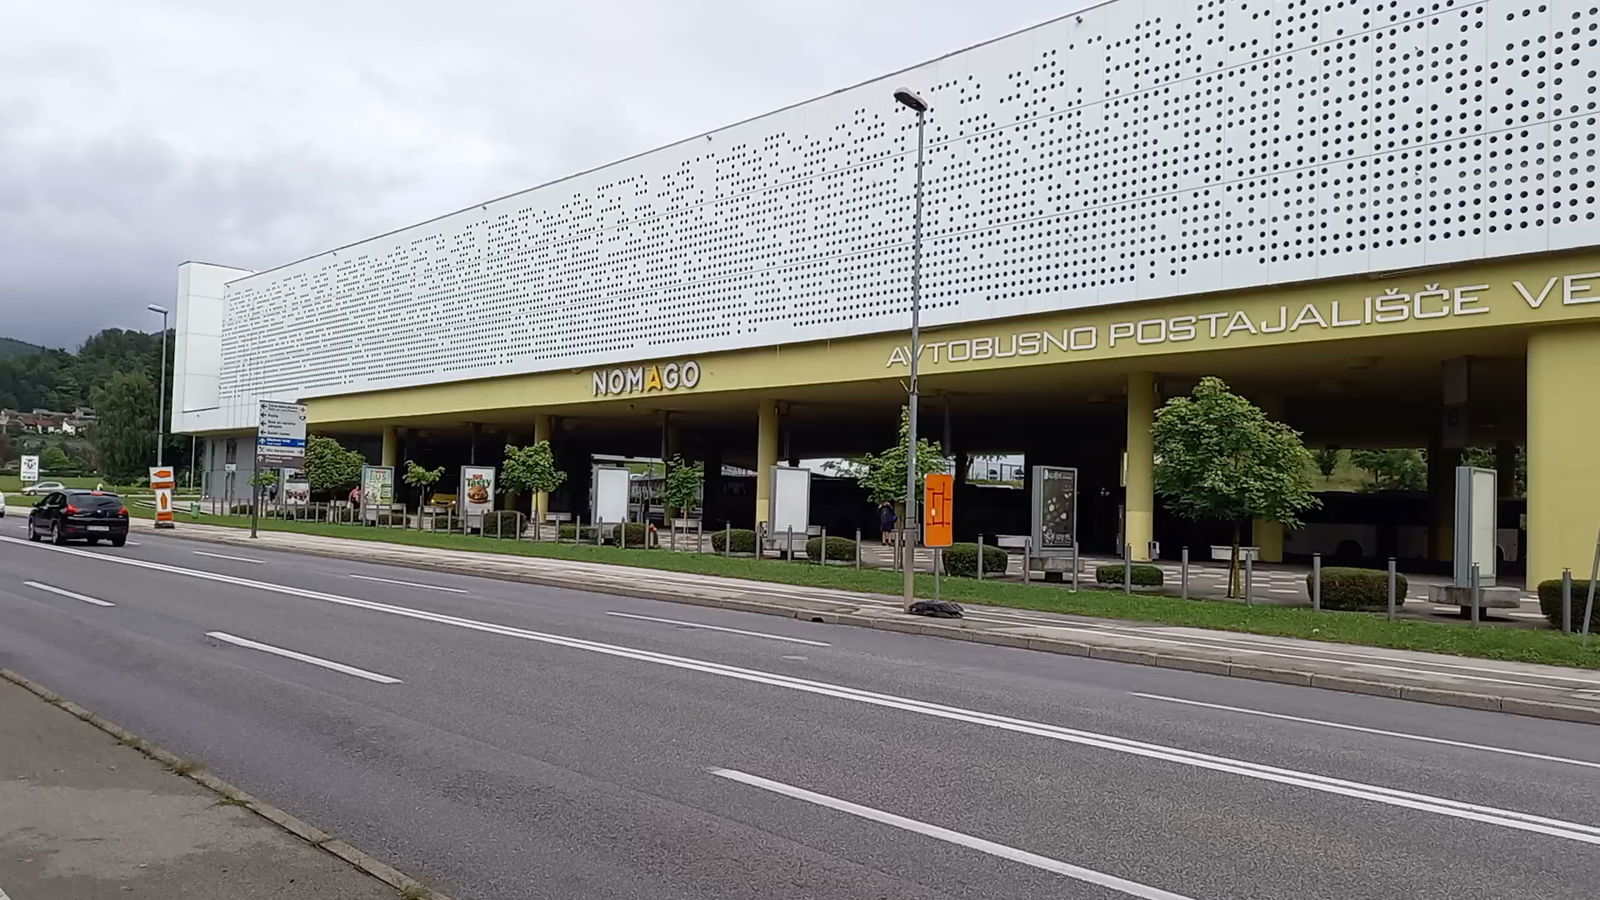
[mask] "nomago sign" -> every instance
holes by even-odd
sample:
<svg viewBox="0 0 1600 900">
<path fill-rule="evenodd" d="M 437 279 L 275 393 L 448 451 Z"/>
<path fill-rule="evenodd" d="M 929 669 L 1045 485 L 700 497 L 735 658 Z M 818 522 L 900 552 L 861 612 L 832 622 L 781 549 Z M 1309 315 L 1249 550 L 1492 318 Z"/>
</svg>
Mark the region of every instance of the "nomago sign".
<svg viewBox="0 0 1600 900">
<path fill-rule="evenodd" d="M 924 525 L 923 544 L 927 547 L 949 547 L 953 542 L 953 505 L 954 483 L 952 474 L 930 474 L 925 476 L 924 493 Z"/>
</svg>

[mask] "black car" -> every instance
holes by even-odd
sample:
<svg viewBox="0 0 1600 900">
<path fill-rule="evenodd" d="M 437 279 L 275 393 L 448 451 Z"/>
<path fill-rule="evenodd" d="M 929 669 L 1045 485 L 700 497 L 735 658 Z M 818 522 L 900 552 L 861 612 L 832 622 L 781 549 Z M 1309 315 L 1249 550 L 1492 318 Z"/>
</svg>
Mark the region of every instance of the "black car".
<svg viewBox="0 0 1600 900">
<path fill-rule="evenodd" d="M 29 515 L 28 536 L 33 542 L 47 536 L 53 543 L 62 544 L 71 539 L 85 539 L 92 544 L 104 539 L 119 548 L 126 543 L 129 527 L 129 513 L 122 499 L 113 492 L 69 489 L 51 492 L 38 502 Z"/>
</svg>

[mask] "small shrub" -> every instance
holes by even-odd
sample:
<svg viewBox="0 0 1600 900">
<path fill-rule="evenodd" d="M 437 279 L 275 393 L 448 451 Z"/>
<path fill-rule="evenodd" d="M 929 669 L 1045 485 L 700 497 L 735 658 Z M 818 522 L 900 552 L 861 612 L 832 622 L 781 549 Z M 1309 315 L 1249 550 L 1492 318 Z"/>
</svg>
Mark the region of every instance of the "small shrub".
<svg viewBox="0 0 1600 900">
<path fill-rule="evenodd" d="M 649 530 L 649 526 L 642 523 L 626 523 L 625 530 L 626 546 L 630 549 L 649 549 L 658 546 Z M 619 538 L 617 526 L 607 526 L 607 539 L 616 544 Z"/>
<path fill-rule="evenodd" d="M 715 552 L 756 553 L 756 534 L 753 530 L 739 529 L 712 532 L 711 543 Z M 731 549 L 726 545 L 731 542 Z"/>
<path fill-rule="evenodd" d="M 1538 583 L 1537 592 L 1541 611 L 1553 627 L 1559 629 L 1562 623 L 1561 579 L 1552 579 Z M 1572 611 L 1571 626 L 1574 631 L 1581 631 L 1589 584 L 1588 580 L 1576 580 L 1572 581 Z M 1591 616 L 1590 632 L 1600 631 L 1600 595 L 1597 595 L 1596 607 Z"/>
<path fill-rule="evenodd" d="M 1160 588 L 1164 583 L 1164 573 L 1158 566 L 1146 564 L 1133 564 L 1128 577 L 1132 586 Z M 1123 584 L 1124 567 L 1120 562 L 1097 566 L 1095 572 L 1095 580 L 1098 584 L 1119 586 Z"/>
<path fill-rule="evenodd" d="M 508 510 L 485 512 L 482 517 L 481 533 L 486 536 L 506 538 L 518 537 L 526 519 L 519 512 Z"/>
<path fill-rule="evenodd" d="M 1387 571 L 1348 567 L 1323 567 L 1322 572 L 1321 604 L 1323 608 L 1331 610 L 1362 611 L 1386 611 L 1388 606 Z M 1408 586 L 1405 576 L 1396 574 L 1396 609 L 1403 605 Z M 1312 575 L 1308 574 L 1306 579 L 1308 598 L 1311 590 Z"/>
<path fill-rule="evenodd" d="M 585 542 L 594 542 L 597 534 L 593 526 L 583 526 L 580 536 L 578 525 L 570 524 L 559 525 L 558 533 L 562 540 L 571 541 L 576 538 Z"/>
<path fill-rule="evenodd" d="M 857 546 L 855 540 L 839 537 L 827 537 L 826 558 L 830 560 L 853 562 L 857 557 Z M 822 560 L 824 540 L 820 537 L 810 539 L 806 542 L 805 551 L 808 559 L 814 561 Z"/>
<path fill-rule="evenodd" d="M 950 575 L 964 577 L 976 577 L 978 573 L 978 555 L 979 545 L 975 543 L 956 543 L 944 549 L 943 554 L 945 572 Z M 983 545 L 983 570 L 986 577 L 993 575 L 1003 575 L 1008 565 L 1008 557 L 1005 551 L 997 547 Z"/>
</svg>

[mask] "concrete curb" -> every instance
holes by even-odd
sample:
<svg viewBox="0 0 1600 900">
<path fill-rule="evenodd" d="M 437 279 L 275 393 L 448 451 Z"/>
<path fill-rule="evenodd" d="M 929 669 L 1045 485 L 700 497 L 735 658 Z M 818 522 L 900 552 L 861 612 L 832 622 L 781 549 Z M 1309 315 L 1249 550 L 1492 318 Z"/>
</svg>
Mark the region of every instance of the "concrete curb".
<svg viewBox="0 0 1600 900">
<path fill-rule="evenodd" d="M 451 900 L 448 896 L 432 890 L 419 881 L 273 805 L 264 802 L 207 772 L 191 761 L 187 761 L 70 701 L 12 670 L 0 668 L 0 678 L 19 686 L 164 765 L 176 775 L 186 778 L 269 821 L 283 830 L 340 859 L 398 891 L 429 900 Z"/>
<path fill-rule="evenodd" d="M 420 559 L 365 560 L 348 552 L 309 548 L 268 548 L 284 552 L 415 569 L 666 602 L 780 616 L 826 624 L 836 624 L 969 641 L 984 644 L 1264 681 L 1486 711 L 1600 726 L 1600 709 L 1526 698 L 1500 696 L 1443 688 L 1396 684 L 1294 670 L 1276 669 L 1192 655 L 1161 653 L 975 629 L 929 621 L 886 618 L 854 609 L 850 612 L 807 609 L 749 600 L 700 597 L 629 585 L 594 586 L 578 579 L 540 573 L 506 573 Z M 203 533 L 183 534 L 180 528 L 165 535 L 195 541 L 237 546 L 240 542 Z"/>
</svg>

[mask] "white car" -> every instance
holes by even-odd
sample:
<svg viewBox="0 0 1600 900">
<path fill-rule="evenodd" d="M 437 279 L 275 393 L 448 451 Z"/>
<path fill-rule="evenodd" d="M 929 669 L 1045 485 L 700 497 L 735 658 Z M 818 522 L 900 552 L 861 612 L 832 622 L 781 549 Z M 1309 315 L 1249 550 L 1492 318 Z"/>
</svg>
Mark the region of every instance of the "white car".
<svg viewBox="0 0 1600 900">
<path fill-rule="evenodd" d="M 0 518 L 4 518 L 6 513 L 6 506 L 4 492 L 0 492 Z"/>
<path fill-rule="evenodd" d="M 61 482 L 47 481 L 45 482 L 38 482 L 23 488 L 19 493 L 32 496 L 42 495 L 56 491 L 65 490 L 65 486 Z"/>
</svg>

